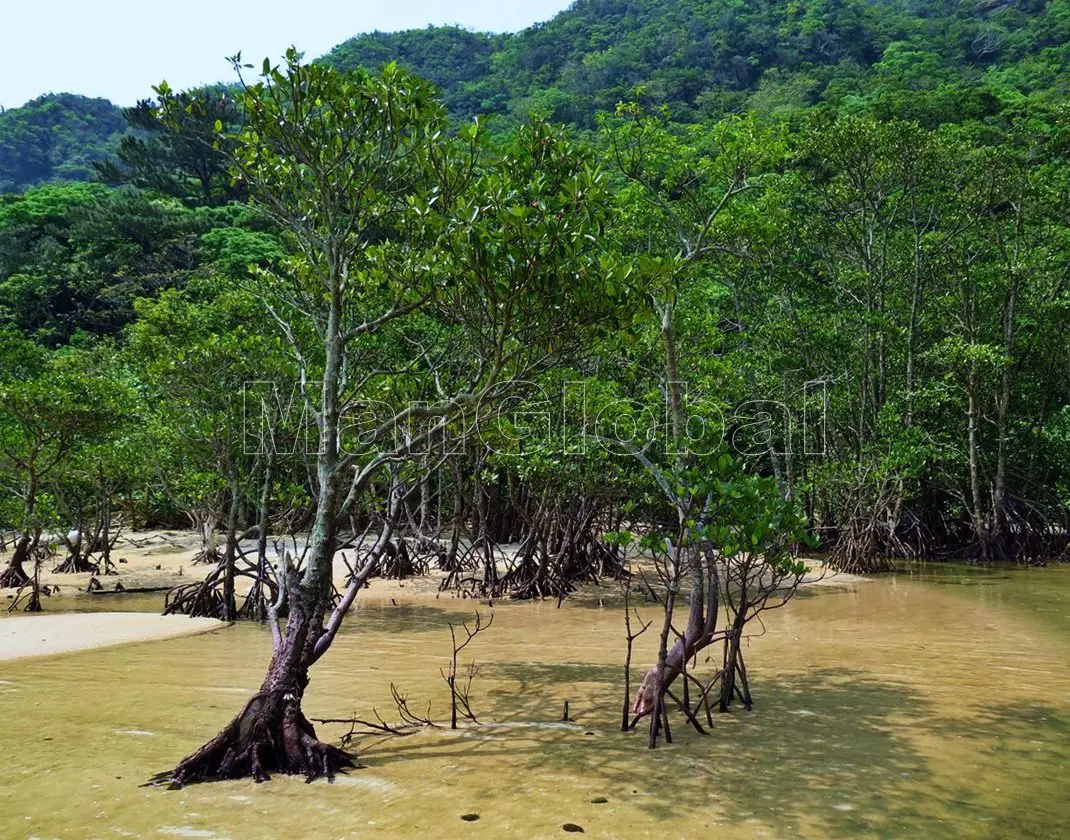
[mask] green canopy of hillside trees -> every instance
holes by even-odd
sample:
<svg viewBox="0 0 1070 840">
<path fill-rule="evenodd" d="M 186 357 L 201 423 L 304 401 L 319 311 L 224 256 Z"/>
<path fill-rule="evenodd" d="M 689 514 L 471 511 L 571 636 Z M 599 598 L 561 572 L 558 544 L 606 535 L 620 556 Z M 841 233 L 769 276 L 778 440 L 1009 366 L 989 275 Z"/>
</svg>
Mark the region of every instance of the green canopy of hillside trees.
<svg viewBox="0 0 1070 840">
<path fill-rule="evenodd" d="M 885 3 L 868 0 L 759 0 L 580 0 L 551 20 L 514 34 L 489 34 L 448 27 L 360 35 L 338 45 L 321 59 L 339 69 L 376 68 L 392 60 L 435 83 L 452 115 L 461 119 L 492 114 L 519 120 L 534 112 L 580 127 L 594 128 L 597 114 L 633 98 L 638 87 L 647 103 L 666 106 L 675 121 L 695 122 L 745 110 L 781 115 L 820 105 L 916 120 L 926 125 L 989 118 L 1025 100 L 1057 101 L 1070 90 L 1070 2 L 1066 0 L 891 0 Z M 0 115 L 0 190 L 14 190 L 56 179 L 90 179 L 92 160 L 109 157 L 125 130 L 119 109 L 104 101 L 64 94 L 47 96 Z"/>
<path fill-rule="evenodd" d="M 93 176 L 93 162 L 110 156 L 127 127 L 121 111 L 105 99 L 96 99 L 66 93 L 42 96 L 21 107 L 0 112 L 0 192 L 12 191 L 56 180 L 90 180 Z"/>
</svg>

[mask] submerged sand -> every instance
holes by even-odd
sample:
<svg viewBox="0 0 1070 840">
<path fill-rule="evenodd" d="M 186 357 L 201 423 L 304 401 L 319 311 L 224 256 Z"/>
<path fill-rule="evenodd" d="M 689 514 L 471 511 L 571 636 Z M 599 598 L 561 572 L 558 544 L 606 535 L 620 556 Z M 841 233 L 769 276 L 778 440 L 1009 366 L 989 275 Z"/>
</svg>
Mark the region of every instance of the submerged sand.
<svg viewBox="0 0 1070 840">
<path fill-rule="evenodd" d="M 208 618 L 192 618 L 184 616 L 166 616 L 143 613 L 100 612 L 96 613 L 43 614 L 11 617 L 0 620 L 0 661 L 65 653 L 133 642 L 158 640 L 199 633 L 225 626 L 223 622 Z"/>
<path fill-rule="evenodd" d="M 927 567 L 919 573 L 830 589 L 764 615 L 745 647 L 756 707 L 716 716 L 709 735 L 699 735 L 673 712 L 673 744 L 647 750 L 645 733 L 619 733 L 625 646 L 621 604 L 496 602 L 494 625 L 461 654 L 460 665 L 477 662 L 471 703 L 483 726 L 430 729 L 401 738 L 364 738 L 352 746 L 364 767 L 327 783 L 277 775 L 264 786 L 247 779 L 170 790 L 138 786 L 196 749 L 224 726 L 261 684 L 272 644 L 264 627 L 245 621 L 218 633 L 72 656 L 0 663 L 0 714 L 8 743 L 2 774 L 0 837 L 263 838 L 267 837 L 438 838 L 445 840 L 592 838 L 801 838 L 1070 838 L 1070 809 L 1065 790 L 1070 751 L 1070 567 L 988 572 Z M 398 719 L 390 684 L 439 722 L 449 721 L 449 691 L 439 671 L 451 661 L 450 623 L 470 619 L 479 603 L 443 600 L 404 604 L 366 603 L 346 624 L 314 675 L 304 704 L 308 717 Z M 658 636 L 653 628 L 635 641 L 632 680 L 656 659 Z M 336 745 L 350 726 L 316 723 L 319 736 Z M 659 618 L 660 605 L 635 598 L 642 621 Z M 85 596 L 110 603 L 148 601 L 146 595 Z M 717 666 L 699 659 L 695 677 L 711 678 Z M 565 822 L 584 827 L 585 834 L 565 834 Z M 572 722 L 559 721 L 567 698 Z"/>
</svg>

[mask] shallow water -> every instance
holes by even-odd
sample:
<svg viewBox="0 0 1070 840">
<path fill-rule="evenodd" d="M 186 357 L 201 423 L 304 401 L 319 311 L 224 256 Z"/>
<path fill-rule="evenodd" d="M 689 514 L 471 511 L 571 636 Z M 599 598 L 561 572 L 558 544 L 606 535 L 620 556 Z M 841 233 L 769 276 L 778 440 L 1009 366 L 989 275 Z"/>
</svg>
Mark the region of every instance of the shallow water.
<svg viewBox="0 0 1070 840">
<path fill-rule="evenodd" d="M 204 635 L 0 665 L 0 709 L 9 745 L 0 770 L 0 837 L 560 837 L 567 822 L 596 837 L 1070 837 L 1070 806 L 1065 795 L 1070 746 L 1070 567 L 995 572 L 912 566 L 891 577 L 841 588 L 817 588 L 765 620 L 765 632 L 747 643 L 756 709 L 717 717 L 712 735 L 700 737 L 675 721 L 676 743 L 648 752 L 644 735 L 619 733 L 622 623 L 616 604 L 496 604 L 494 625 L 467 650 L 482 666 L 472 688 L 473 706 L 487 726 L 364 741 L 358 769 L 330 784 L 278 777 L 260 787 L 246 780 L 195 786 L 178 791 L 138 787 L 154 772 L 168 768 L 218 730 L 259 684 L 269 654 L 270 636 L 262 627 L 240 625 Z M 305 705 L 310 717 L 370 716 L 372 706 L 392 718 L 391 679 L 420 707 L 444 717 L 446 692 L 438 671 L 449 655 L 448 621 L 470 615 L 472 603 L 445 601 L 406 605 L 364 604 L 315 671 Z M 655 644 L 652 631 L 641 639 L 635 661 L 646 666 Z M 321 726 L 321 736 L 337 740 L 346 727 Z M 574 725 L 558 722 L 567 698 Z M 108 598 L 109 609 L 144 605 Z"/>
</svg>

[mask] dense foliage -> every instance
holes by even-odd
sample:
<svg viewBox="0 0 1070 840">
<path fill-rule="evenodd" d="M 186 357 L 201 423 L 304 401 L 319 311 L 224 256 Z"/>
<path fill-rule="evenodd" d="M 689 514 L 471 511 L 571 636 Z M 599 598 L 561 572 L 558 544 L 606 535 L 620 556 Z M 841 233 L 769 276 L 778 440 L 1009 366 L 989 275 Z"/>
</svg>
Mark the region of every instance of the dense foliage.
<svg viewBox="0 0 1070 840">
<path fill-rule="evenodd" d="M 124 110 L 124 117 L 132 130 L 120 140 L 114 159 L 95 161 L 94 167 L 103 182 L 115 185 L 129 184 L 181 199 L 188 203 L 209 205 L 222 204 L 242 198 L 242 190 L 231 180 L 227 162 L 228 145 L 218 140 L 217 124 L 230 127 L 240 122 L 238 108 L 225 90 L 200 89 L 177 94 L 182 107 L 176 111 L 179 124 L 171 127 L 164 124 L 152 100 L 140 100 L 135 107 Z"/>
<path fill-rule="evenodd" d="M 17 190 L 55 180 L 89 180 L 93 174 L 92 162 L 110 156 L 127 127 L 120 110 L 105 99 L 94 99 L 66 93 L 44 95 L 21 107 L 0 112 L 0 192 Z"/>
<path fill-rule="evenodd" d="M 98 184 L 47 185 L 24 193 L 0 196 L 0 320 L 49 346 L 66 343 L 78 335 L 105 336 L 118 334 L 133 316 L 135 298 L 157 295 L 166 289 L 184 287 L 192 277 L 231 272 L 272 259 L 280 253 L 278 244 L 242 206 L 188 208 L 174 198 L 127 189 L 111 190 Z"/>
<path fill-rule="evenodd" d="M 674 120 L 690 122 L 748 108 L 765 113 L 790 112 L 820 103 L 933 122 L 984 117 L 1022 98 L 1054 99 L 1067 92 L 1067 46 L 1070 9 L 1065 0 L 1010 2 L 868 2 L 864 0 L 813 2 L 702 0 L 580 0 L 552 20 L 512 35 L 480 35 L 453 28 L 360 35 L 329 52 L 326 60 L 340 67 L 373 66 L 387 56 L 415 69 L 440 86 L 447 103 L 458 116 L 493 113 L 520 116 L 534 108 L 562 121 L 592 127 L 597 111 L 610 111 L 640 86 L 649 102 L 667 106 Z"/>
</svg>

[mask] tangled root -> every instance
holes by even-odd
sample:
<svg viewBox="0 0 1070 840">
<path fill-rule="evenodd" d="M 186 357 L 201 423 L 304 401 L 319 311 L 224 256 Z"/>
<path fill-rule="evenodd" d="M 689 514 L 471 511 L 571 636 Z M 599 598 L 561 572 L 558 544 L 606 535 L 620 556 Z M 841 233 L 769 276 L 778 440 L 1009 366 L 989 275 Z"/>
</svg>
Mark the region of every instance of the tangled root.
<svg viewBox="0 0 1070 840">
<path fill-rule="evenodd" d="M 18 588 L 28 584 L 30 579 L 21 564 L 12 563 L 0 573 L 0 588 Z"/>
<path fill-rule="evenodd" d="M 194 753 L 182 760 L 174 770 L 159 774 L 150 780 L 150 784 L 166 784 L 173 788 L 204 781 L 250 777 L 258 782 L 267 781 L 274 772 L 292 775 L 304 775 L 309 782 L 319 777 L 332 778 L 336 773 L 355 766 L 352 756 L 343 750 L 318 740 L 312 725 L 302 714 L 298 698 L 289 693 L 278 696 L 278 692 L 263 692 L 253 697 L 239 715 L 214 738 Z"/>
</svg>

